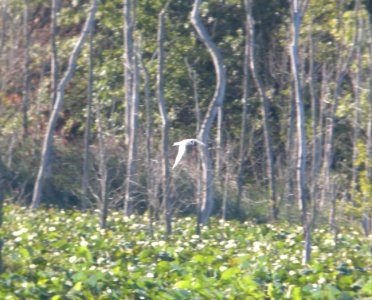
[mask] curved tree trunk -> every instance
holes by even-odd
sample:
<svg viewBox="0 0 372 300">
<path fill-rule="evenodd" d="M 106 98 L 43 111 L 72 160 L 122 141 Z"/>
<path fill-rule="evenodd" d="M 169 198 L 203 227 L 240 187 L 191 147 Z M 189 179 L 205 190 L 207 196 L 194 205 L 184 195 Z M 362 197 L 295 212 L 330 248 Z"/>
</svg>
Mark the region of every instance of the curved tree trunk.
<svg viewBox="0 0 372 300">
<path fill-rule="evenodd" d="M 200 18 L 200 8 L 201 0 L 195 0 L 194 3 L 191 15 L 191 21 L 199 37 L 207 48 L 211 56 L 214 65 L 216 76 L 216 84 L 214 94 L 203 121 L 199 132 L 198 137 L 203 143 L 207 145 L 211 129 L 217 113 L 218 107 L 222 106 L 224 98 L 226 86 L 226 73 L 223 61 L 223 58 L 220 51 L 212 40 Z M 199 219 L 201 223 L 206 223 L 211 213 L 213 202 L 213 173 L 210 155 L 208 147 L 202 147 L 201 155 L 202 171 L 202 190 L 201 194 L 202 202 L 200 206 L 200 217 Z"/>
<path fill-rule="evenodd" d="M 65 87 L 74 73 L 77 59 L 87 36 L 88 36 L 97 8 L 98 0 L 92 0 L 92 2 L 89 13 L 83 28 L 81 34 L 70 55 L 67 70 L 58 85 L 56 101 L 51 114 L 48 124 L 43 144 L 42 151 L 41 160 L 37 177 L 35 184 L 31 206 L 32 209 L 37 209 L 40 205 L 42 195 L 45 171 L 49 163 L 51 150 L 53 142 L 53 134 L 56 124 L 63 102 Z"/>
</svg>

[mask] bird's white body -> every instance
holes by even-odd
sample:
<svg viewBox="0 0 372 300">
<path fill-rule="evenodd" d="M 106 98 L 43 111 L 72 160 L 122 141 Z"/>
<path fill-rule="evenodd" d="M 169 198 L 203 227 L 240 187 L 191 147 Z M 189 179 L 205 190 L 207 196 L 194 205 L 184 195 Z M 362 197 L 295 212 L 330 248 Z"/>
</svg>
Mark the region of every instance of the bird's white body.
<svg viewBox="0 0 372 300">
<path fill-rule="evenodd" d="M 200 141 L 196 139 L 184 139 L 184 140 L 177 142 L 174 143 L 173 146 L 177 146 L 179 147 L 177 156 L 174 164 L 172 168 L 174 169 L 179 163 L 181 160 L 183 156 L 186 151 L 186 147 L 192 145 L 199 144 L 205 146 L 205 144 Z"/>
</svg>

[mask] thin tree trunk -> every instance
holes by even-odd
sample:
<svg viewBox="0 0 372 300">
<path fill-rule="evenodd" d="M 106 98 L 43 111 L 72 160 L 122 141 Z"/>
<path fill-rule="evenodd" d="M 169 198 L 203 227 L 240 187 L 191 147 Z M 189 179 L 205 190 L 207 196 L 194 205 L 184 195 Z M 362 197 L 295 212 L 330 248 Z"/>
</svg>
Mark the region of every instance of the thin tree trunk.
<svg viewBox="0 0 372 300">
<path fill-rule="evenodd" d="M 132 98 L 133 90 L 132 92 L 133 82 L 133 31 L 132 10 L 132 6 L 133 0 L 124 0 L 124 79 L 125 101 L 125 137 L 125 141 L 128 146 L 131 141 L 130 133 L 131 129 L 132 105 Z"/>
<path fill-rule="evenodd" d="M 25 138 L 28 134 L 28 116 L 29 96 L 29 92 L 30 74 L 29 70 L 30 60 L 29 50 L 30 44 L 29 21 L 29 0 L 24 0 L 23 26 L 24 44 L 23 42 L 24 60 L 24 74 L 23 87 L 22 110 L 22 117 L 23 135 Z"/>
<path fill-rule="evenodd" d="M 215 142 L 216 148 L 216 152 L 215 171 L 215 177 L 218 183 L 222 183 L 221 179 L 221 175 L 222 155 L 222 138 L 223 118 L 223 107 L 219 106 L 217 112 L 217 125 L 216 132 L 217 130 L 216 139 L 216 144 Z"/>
<path fill-rule="evenodd" d="M 140 81 L 138 61 L 135 55 L 132 61 L 133 62 L 132 69 L 133 74 L 132 89 L 132 94 L 131 107 L 132 111 L 130 115 L 130 130 L 128 150 L 127 171 L 126 182 L 125 201 L 125 205 L 124 207 L 126 216 L 130 216 L 133 212 L 134 208 L 135 198 L 136 191 L 135 190 L 137 179 L 137 163 L 138 141 L 138 121 L 139 99 L 139 79 Z"/>
<path fill-rule="evenodd" d="M 65 88 L 75 70 L 76 63 L 78 56 L 86 38 L 89 33 L 91 25 L 92 25 L 97 7 L 98 0 L 92 0 L 92 2 L 89 13 L 83 28 L 81 34 L 70 55 L 68 66 L 64 75 L 58 85 L 56 101 L 51 114 L 48 124 L 43 144 L 40 164 L 37 177 L 35 184 L 31 206 L 32 209 L 37 209 L 40 205 L 43 188 L 45 172 L 49 163 L 53 140 L 53 134 L 61 107 L 62 107 Z"/>
<path fill-rule="evenodd" d="M 269 192 L 271 204 L 272 216 L 274 220 L 278 220 L 279 209 L 277 201 L 276 188 L 276 184 L 274 166 L 274 161 L 272 148 L 272 144 L 270 135 L 269 118 L 269 103 L 264 86 L 259 76 L 258 71 L 256 67 L 255 56 L 255 42 L 254 21 L 251 12 L 251 0 L 244 0 L 245 9 L 246 17 L 248 24 L 248 30 L 250 53 L 250 66 L 253 78 L 258 90 L 260 97 L 262 109 L 263 119 L 265 146 L 267 166 L 266 167 L 266 173 L 269 184 Z"/>
<path fill-rule="evenodd" d="M 137 75 L 138 67 L 134 61 L 136 59 L 133 55 L 133 34 L 134 22 L 132 17 L 135 9 L 135 1 L 131 0 L 125 0 L 124 3 L 124 73 L 125 79 L 124 83 L 126 108 L 126 118 L 125 123 L 126 127 L 125 132 L 125 140 L 128 147 L 127 167 L 126 186 L 124 200 L 124 212 L 126 216 L 131 215 L 134 209 L 135 180 L 137 169 L 137 160 L 138 120 L 138 91 L 133 89 L 138 89 L 138 82 L 139 78 L 135 78 Z"/>
<path fill-rule="evenodd" d="M 157 75 L 157 94 L 160 116 L 161 114 L 162 126 L 161 149 L 162 186 L 162 197 L 164 208 L 164 214 L 165 228 L 167 235 L 171 234 L 171 222 L 172 216 L 169 190 L 170 192 L 170 175 L 169 166 L 168 149 L 169 145 L 168 136 L 169 125 L 168 114 L 166 104 L 164 97 L 164 55 L 165 19 L 166 10 L 169 3 L 168 1 L 167 3 L 160 13 L 159 18 L 157 41 L 158 62 Z"/>
<path fill-rule="evenodd" d="M 82 210 L 86 211 L 88 204 L 88 193 L 89 175 L 90 157 L 90 153 L 89 148 L 91 140 L 91 127 L 92 119 L 93 85 L 93 58 L 92 60 L 93 52 L 93 44 L 94 26 L 93 24 L 90 30 L 89 43 L 88 68 L 88 80 L 87 103 L 87 114 L 85 126 L 84 137 L 84 154 L 82 186 Z"/>
<path fill-rule="evenodd" d="M 148 202 L 150 214 L 149 215 L 150 235 L 153 236 L 153 227 L 154 211 L 159 209 L 157 202 L 156 196 L 154 192 L 154 184 L 152 154 L 152 106 L 150 92 L 150 75 L 146 66 L 143 60 L 142 51 L 142 37 L 141 40 L 138 53 L 140 63 L 142 67 L 143 72 L 144 86 L 145 93 L 144 98 L 146 117 L 145 137 L 146 141 L 146 149 L 145 153 L 146 159 L 146 185 Z"/>
<path fill-rule="evenodd" d="M 297 144 L 293 141 L 295 141 L 296 121 L 296 107 L 294 94 L 292 89 L 291 95 L 291 99 L 289 117 L 289 129 L 288 136 L 287 153 L 288 175 L 288 194 L 287 198 L 291 206 L 295 201 L 295 192 L 296 178 L 295 180 L 296 174 L 296 162 Z M 293 85 L 293 82 L 290 83 Z"/>
<path fill-rule="evenodd" d="M 244 168 L 243 169 L 245 159 L 246 149 L 247 120 L 248 110 L 248 104 L 249 82 L 250 84 L 249 75 L 250 49 L 248 36 L 249 28 L 248 20 L 245 21 L 245 44 L 244 51 L 243 74 L 243 82 L 242 86 L 243 90 L 242 104 L 241 127 L 240 132 L 239 155 L 238 160 L 237 183 L 237 197 L 236 210 L 239 219 L 241 216 L 241 204 L 243 188 L 244 184 L 243 182 Z"/>
<path fill-rule="evenodd" d="M 106 143 L 103 130 L 102 110 L 101 105 L 101 101 L 98 97 L 97 102 L 97 116 L 98 134 L 98 138 L 99 150 L 98 148 L 99 156 L 99 176 L 100 190 L 99 203 L 100 213 L 100 228 L 104 230 L 107 226 L 108 205 L 107 184 L 107 166 L 106 147 Z"/>
<path fill-rule="evenodd" d="M 357 11 L 359 22 L 358 30 L 359 32 L 358 36 L 355 57 L 356 55 L 356 72 L 353 76 L 353 85 L 355 101 L 354 108 L 353 131 L 352 171 L 351 192 L 351 199 L 353 204 L 355 204 L 355 200 L 358 189 L 359 172 L 359 168 L 357 164 L 359 157 L 359 152 L 358 145 L 360 128 L 359 130 L 360 110 L 360 101 L 361 79 L 361 62 L 362 56 L 361 49 L 363 41 L 363 21 L 359 11 L 360 1 L 356 0 L 356 5 L 358 5 L 358 11 Z"/>
<path fill-rule="evenodd" d="M 58 71 L 58 61 L 56 41 L 57 31 L 57 15 L 59 4 L 59 0 L 52 0 L 51 17 L 51 93 L 52 97 L 51 98 L 51 110 L 52 110 L 55 103 L 57 91 Z"/>
<path fill-rule="evenodd" d="M 368 32 L 369 36 L 368 37 L 368 50 L 369 82 L 369 89 L 368 102 L 369 106 L 367 136 L 366 166 L 367 176 L 369 184 L 372 184 L 372 16 L 370 16 Z M 365 212 L 363 216 L 363 220 L 362 221 L 364 225 L 366 235 L 370 235 L 372 232 L 372 209 L 370 206 Z M 368 195 L 364 200 L 367 206 L 371 200 Z M 372 252 L 372 240 L 370 243 L 371 254 Z"/>
<path fill-rule="evenodd" d="M 301 219 L 304 232 L 305 242 L 304 251 L 303 264 L 307 264 L 310 260 L 311 252 L 311 229 L 308 221 L 307 214 L 306 180 L 306 139 L 304 106 L 302 96 L 302 91 L 299 66 L 298 53 L 298 48 L 299 32 L 301 24 L 301 20 L 302 16 L 300 10 L 300 6 L 297 0 L 292 0 L 292 20 L 291 24 L 292 30 L 292 41 L 290 49 L 291 65 L 294 82 L 295 91 L 296 113 L 296 122 L 298 142 L 297 163 L 297 196 L 301 205 L 300 209 L 301 211 Z"/>
<path fill-rule="evenodd" d="M 202 200 L 201 197 L 201 183 L 202 185 L 201 178 L 202 178 L 201 167 L 200 155 L 198 152 L 196 161 L 197 165 L 196 172 L 196 194 L 195 192 L 196 199 L 197 215 L 196 234 L 200 236 L 201 230 L 200 222 L 201 218 L 200 210 Z M 199 103 L 198 84 L 198 80 L 196 71 L 191 67 L 185 58 L 185 63 L 187 67 L 188 73 L 193 85 L 193 95 L 195 107 L 196 126 L 196 134 L 198 134 L 200 127 L 200 114 Z"/>
<path fill-rule="evenodd" d="M 200 8 L 201 0 L 194 0 L 193 9 L 191 15 L 191 21 L 199 37 L 207 48 L 211 56 L 213 62 L 216 75 L 216 84 L 214 94 L 202 123 L 198 136 L 203 143 L 207 145 L 210 134 L 210 131 L 216 116 L 218 108 L 223 105 L 226 86 L 226 73 L 223 61 L 223 58 L 220 51 L 212 40 L 200 18 Z M 213 199 L 213 173 L 211 160 L 209 150 L 207 146 L 203 147 L 201 153 L 202 174 L 202 202 L 200 206 L 200 223 L 206 223 L 212 211 Z"/>
</svg>

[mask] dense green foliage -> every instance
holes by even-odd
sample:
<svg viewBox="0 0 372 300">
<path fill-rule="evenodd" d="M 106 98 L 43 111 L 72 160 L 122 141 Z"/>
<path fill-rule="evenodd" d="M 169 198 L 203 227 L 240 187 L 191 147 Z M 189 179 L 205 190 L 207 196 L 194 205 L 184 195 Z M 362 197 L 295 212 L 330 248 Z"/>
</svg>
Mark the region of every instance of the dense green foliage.
<svg viewBox="0 0 372 300">
<path fill-rule="evenodd" d="M 372 261 L 366 241 L 359 232 L 349 228 L 342 228 L 336 235 L 320 227 L 314 231 L 313 258 L 309 265 L 302 266 L 302 227 L 286 225 L 257 225 L 250 223 L 222 222 L 216 219 L 203 229 L 200 236 L 195 235 L 194 220 L 189 217 L 178 219 L 174 225 L 174 234 L 167 238 L 155 223 L 152 236 L 146 215 L 124 219 L 121 212 L 112 212 L 108 220 L 110 229 L 100 231 L 97 213 L 83 213 L 65 210 L 51 209 L 32 212 L 13 206 L 5 206 L 5 225 L 7 230 L 2 233 L 6 242 L 5 273 L 0 276 L 0 299 L 203 299 L 351 299 L 372 297 Z"/>
</svg>

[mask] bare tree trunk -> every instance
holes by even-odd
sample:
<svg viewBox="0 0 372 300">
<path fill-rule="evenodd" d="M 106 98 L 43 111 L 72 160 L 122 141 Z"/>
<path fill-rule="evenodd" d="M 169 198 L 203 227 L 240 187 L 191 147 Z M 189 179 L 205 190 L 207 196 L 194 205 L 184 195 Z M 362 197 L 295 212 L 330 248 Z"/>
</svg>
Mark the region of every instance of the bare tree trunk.
<svg viewBox="0 0 372 300">
<path fill-rule="evenodd" d="M 149 209 L 150 234 L 152 235 L 154 214 L 155 210 L 159 210 L 158 204 L 157 197 L 154 192 L 154 179 L 153 175 L 154 169 L 152 159 L 152 110 L 152 106 L 150 92 L 150 75 L 146 66 L 143 60 L 142 51 L 142 41 L 139 46 L 139 50 L 138 54 L 140 63 L 143 71 L 144 87 L 145 92 L 144 99 L 146 115 L 146 125 L 145 129 L 146 147 L 146 182 L 147 194 Z"/>
<path fill-rule="evenodd" d="M 135 8 L 132 8 L 133 0 L 124 0 L 124 78 L 125 100 L 125 109 L 125 141 L 128 146 L 131 138 L 130 135 L 131 127 L 132 107 L 132 97 L 133 93 L 132 89 L 133 85 L 133 29 L 132 10 Z"/>
<path fill-rule="evenodd" d="M 248 36 L 249 28 L 248 20 L 245 20 L 245 44 L 244 51 L 243 74 L 243 85 L 242 83 L 243 91 L 242 104 L 241 127 L 240 132 L 239 155 L 238 160 L 237 183 L 237 199 L 236 208 L 237 214 L 240 219 L 241 215 L 241 204 L 243 188 L 244 184 L 243 182 L 244 168 L 243 169 L 245 159 L 246 149 L 247 120 L 248 110 L 248 102 L 249 77 L 250 48 L 249 44 L 249 40 Z"/>
<path fill-rule="evenodd" d="M 311 200 L 315 203 L 316 199 L 318 187 L 317 175 L 319 171 L 319 156 L 318 131 L 318 99 L 316 95 L 315 88 L 315 83 L 317 78 L 314 78 L 316 75 L 314 71 L 314 46 L 312 34 L 312 28 L 310 25 L 309 32 L 309 74 L 308 76 L 311 105 L 311 115 L 312 147 L 311 174 L 310 176 L 311 180 L 310 188 L 311 192 Z"/>
<path fill-rule="evenodd" d="M 369 82 L 369 92 L 368 99 L 369 109 L 368 116 L 367 140 L 366 166 L 367 176 L 370 185 L 372 184 L 372 15 L 369 21 L 368 35 L 368 50 Z M 370 206 L 364 213 L 362 221 L 364 225 L 366 235 L 370 235 L 372 232 L 372 209 Z M 368 196 L 363 200 L 368 204 L 371 200 Z M 372 252 L 372 240 L 370 243 L 371 254 Z"/>
<path fill-rule="evenodd" d="M 30 60 L 29 50 L 30 44 L 30 36 L 28 22 L 29 24 L 29 0 L 24 0 L 23 26 L 24 44 L 23 42 L 24 60 L 24 74 L 23 87 L 22 110 L 22 117 L 23 135 L 25 138 L 28 134 L 28 116 L 29 96 L 29 92 L 30 74 L 29 70 Z"/>
<path fill-rule="evenodd" d="M 351 198 L 353 205 L 355 202 L 356 194 L 358 190 L 359 170 L 357 163 L 359 156 L 359 152 L 358 145 L 360 128 L 359 130 L 360 108 L 360 102 L 361 80 L 361 62 L 362 57 L 361 49 L 363 41 L 364 36 L 363 21 L 359 11 L 360 1 L 356 0 L 356 5 L 358 5 L 358 9 L 357 13 L 358 15 L 359 23 L 357 43 L 355 54 L 356 61 L 356 73 L 352 77 L 355 101 L 354 108 L 353 131 L 352 171 L 351 191 Z"/>
<path fill-rule="evenodd" d="M 126 135 L 125 140 L 128 147 L 127 168 L 126 185 L 124 201 L 124 213 L 128 216 L 132 214 L 134 208 L 135 180 L 137 169 L 137 148 L 138 116 L 138 82 L 139 78 L 134 77 L 139 77 L 138 73 L 138 69 L 136 57 L 133 54 L 133 34 L 134 22 L 132 17 L 135 9 L 135 1 L 131 0 L 125 0 L 124 3 L 124 72 L 125 80 L 124 84 L 125 91 L 126 113 L 126 119 L 125 123 L 126 127 Z"/>
<path fill-rule="evenodd" d="M 308 221 L 307 214 L 306 178 L 306 139 L 304 106 L 302 96 L 302 91 L 299 66 L 298 53 L 298 41 L 302 15 L 300 9 L 300 3 L 296 0 L 292 0 L 292 20 L 291 24 L 292 30 L 292 41 L 290 51 L 292 74 L 293 74 L 295 91 L 296 113 L 296 122 L 298 142 L 297 169 L 297 196 L 301 205 L 301 219 L 304 232 L 305 241 L 303 261 L 303 264 L 307 264 L 310 260 L 311 254 L 311 229 Z"/>
<path fill-rule="evenodd" d="M 295 201 L 295 188 L 296 182 L 295 178 L 296 168 L 296 162 L 297 144 L 293 141 L 295 141 L 296 121 L 296 106 L 295 99 L 293 91 L 291 93 L 291 99 L 289 115 L 289 127 L 288 138 L 287 151 L 288 177 L 288 194 L 287 198 L 291 206 Z M 293 85 L 293 82 L 290 83 Z"/>
<path fill-rule="evenodd" d="M 210 131 L 216 116 L 218 108 L 223 105 L 226 86 L 226 73 L 223 61 L 223 58 L 220 51 L 210 37 L 200 18 L 200 8 L 201 0 L 194 0 L 193 9 L 191 15 L 191 21 L 199 37 L 207 48 L 211 56 L 214 65 L 216 76 L 216 84 L 214 94 L 202 123 L 198 136 L 203 143 L 207 145 L 210 134 Z M 201 155 L 202 171 L 202 202 L 200 208 L 200 215 L 201 213 L 200 222 L 202 223 L 206 223 L 211 213 L 213 202 L 213 173 L 210 155 L 208 147 L 202 147 Z"/>
<path fill-rule="evenodd" d="M 201 230 L 201 213 L 200 215 L 201 209 L 201 201 L 202 203 L 201 194 L 201 184 L 202 184 L 201 180 L 202 176 L 201 169 L 200 153 L 197 153 L 197 157 L 196 162 L 197 165 L 196 170 L 196 194 L 195 192 L 196 199 L 197 215 L 196 234 L 200 236 Z M 196 134 L 198 134 L 200 127 L 200 114 L 199 103 L 198 84 L 198 80 L 196 71 L 190 66 L 186 58 L 185 63 L 187 67 L 190 79 L 192 80 L 193 88 L 193 96 L 195 105 L 196 125 Z"/>
<path fill-rule="evenodd" d="M 216 145 L 216 153 L 215 172 L 215 177 L 218 183 L 221 183 L 221 175 L 222 155 L 222 138 L 223 118 L 223 107 L 219 106 L 217 112 L 217 126 L 216 130 L 217 132 L 215 145 Z"/>
<path fill-rule="evenodd" d="M 88 70 L 88 80 L 87 103 L 87 114 L 85 126 L 84 137 L 84 158 L 83 167 L 82 190 L 82 210 L 86 211 L 88 204 L 88 193 L 89 175 L 90 157 L 90 153 L 89 148 L 91 140 L 91 127 L 92 119 L 93 85 L 93 62 L 92 58 L 93 54 L 93 44 L 94 26 L 93 24 L 90 30 L 89 43 Z"/>
<path fill-rule="evenodd" d="M 269 122 L 269 104 L 264 86 L 260 78 L 256 67 L 255 56 L 255 42 L 254 21 L 251 12 L 251 0 L 244 0 L 245 9 L 246 17 L 248 25 L 248 30 L 250 53 L 250 66 L 253 78 L 257 87 L 260 97 L 262 109 L 263 117 L 264 136 L 265 142 L 266 159 L 267 163 L 266 170 L 267 177 L 269 184 L 269 191 L 271 204 L 272 216 L 274 220 L 278 220 L 279 209 L 277 201 L 276 188 L 276 184 L 274 166 L 274 161 L 272 147 L 271 142 Z"/>
<path fill-rule="evenodd" d="M 102 110 L 101 105 L 101 101 L 98 97 L 97 102 L 97 116 L 98 134 L 98 138 L 99 150 L 98 148 L 99 156 L 99 172 L 100 194 L 99 198 L 100 220 L 100 228 L 104 230 L 107 226 L 108 204 L 107 181 L 107 169 L 106 144 L 103 130 Z"/>
<path fill-rule="evenodd" d="M 58 61 L 56 41 L 57 29 L 57 15 L 59 4 L 59 0 L 52 0 L 51 17 L 51 95 L 52 93 L 51 102 L 51 110 L 52 110 L 55 103 L 57 90 L 58 70 Z"/>
<path fill-rule="evenodd" d="M 162 197 L 164 208 L 164 217 L 166 233 L 171 235 L 171 222 L 172 216 L 170 198 L 169 192 L 170 190 L 170 180 L 171 180 L 169 168 L 168 147 L 169 147 L 168 134 L 169 125 L 168 114 L 166 104 L 164 97 L 164 77 L 163 73 L 164 67 L 164 50 L 165 22 L 165 15 L 167 7 L 169 3 L 168 1 L 167 3 L 160 13 L 159 18 L 157 42 L 158 61 L 157 76 L 157 94 L 159 109 L 162 121 L 161 155 L 162 181 Z"/>
<path fill-rule="evenodd" d="M 134 209 L 135 197 L 136 192 L 135 190 L 137 179 L 137 162 L 138 140 L 138 120 L 139 98 L 139 69 L 138 62 L 136 56 L 134 56 L 132 62 L 133 60 L 132 70 L 133 72 L 131 109 L 132 109 L 130 116 L 130 130 L 128 150 L 127 171 L 126 181 L 125 200 L 125 204 L 124 208 L 126 217 L 132 214 Z"/>
<path fill-rule="evenodd" d="M 51 114 L 48 124 L 43 144 L 42 151 L 41 160 L 37 177 L 35 184 L 31 206 L 32 209 L 36 209 L 39 207 L 42 197 L 44 178 L 45 172 L 48 165 L 49 164 L 50 154 L 53 142 L 53 134 L 61 107 L 62 107 L 65 88 L 68 82 L 74 73 L 77 59 L 81 49 L 93 23 L 94 18 L 97 7 L 98 0 L 92 0 L 92 2 L 89 13 L 83 28 L 81 34 L 70 55 L 68 66 L 64 75 L 58 85 L 56 101 Z"/>
</svg>

